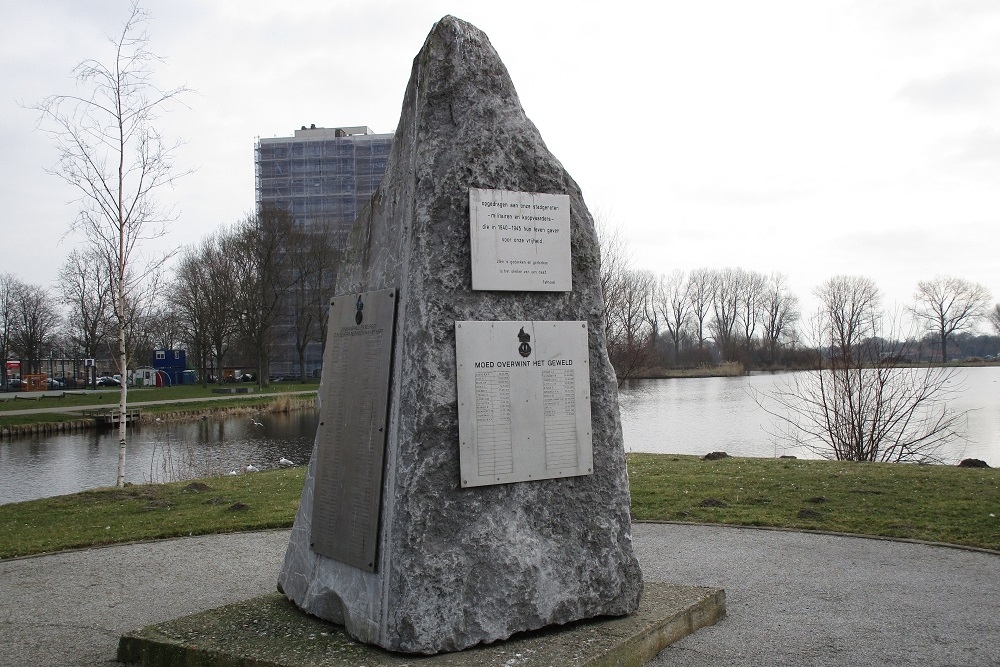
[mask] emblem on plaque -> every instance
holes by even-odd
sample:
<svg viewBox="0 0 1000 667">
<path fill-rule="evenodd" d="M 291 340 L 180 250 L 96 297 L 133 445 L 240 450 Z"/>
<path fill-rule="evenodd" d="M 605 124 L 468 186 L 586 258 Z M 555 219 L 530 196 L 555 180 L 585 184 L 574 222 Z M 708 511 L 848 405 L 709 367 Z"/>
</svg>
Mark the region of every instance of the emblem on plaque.
<svg viewBox="0 0 1000 667">
<path fill-rule="evenodd" d="M 527 358 L 531 353 L 532 349 L 529 343 L 531 336 L 525 332 L 522 326 L 517 336 L 520 341 L 520 343 L 518 350 L 520 356 Z"/>
<path fill-rule="evenodd" d="M 361 295 L 359 295 L 356 304 L 356 308 L 355 321 L 357 325 L 361 324 L 363 320 L 363 312 L 364 304 Z"/>
</svg>

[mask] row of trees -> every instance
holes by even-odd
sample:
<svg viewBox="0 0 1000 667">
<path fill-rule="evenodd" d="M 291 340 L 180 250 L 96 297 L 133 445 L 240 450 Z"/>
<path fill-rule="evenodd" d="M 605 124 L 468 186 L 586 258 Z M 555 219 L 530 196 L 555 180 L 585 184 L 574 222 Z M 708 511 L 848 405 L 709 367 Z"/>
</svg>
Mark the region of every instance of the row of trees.
<svg viewBox="0 0 1000 667">
<path fill-rule="evenodd" d="M 23 362 L 22 373 L 40 372 L 40 359 L 58 328 L 61 317 L 55 304 L 45 288 L 20 281 L 13 274 L 0 274 L 0 357 L 5 361 L 14 356 Z M 1 370 L 6 385 L 6 366 Z"/>
<path fill-rule="evenodd" d="M 279 338 L 293 339 L 301 378 L 306 379 L 306 350 L 313 343 L 325 344 L 327 311 L 339 256 L 339 250 L 334 230 L 321 225 L 309 230 L 296 226 L 286 211 L 265 207 L 231 227 L 221 229 L 183 252 L 168 292 L 179 329 L 178 339 L 196 361 L 204 379 L 211 364 L 221 369 L 228 358 L 252 359 L 262 387 L 268 385 L 272 349 Z"/>
<path fill-rule="evenodd" d="M 100 253 L 88 253 L 92 248 L 85 245 L 72 251 L 58 273 L 55 296 L 65 307 L 65 316 L 47 341 L 47 346 L 63 357 L 78 360 L 82 358 L 111 359 L 111 370 L 125 376 L 126 369 L 149 364 L 154 349 L 171 349 L 176 346 L 178 329 L 170 308 L 160 297 L 160 289 L 164 282 L 164 273 L 156 271 L 130 282 L 132 288 L 119 293 L 114 269 Z M 126 353 L 122 355 L 123 345 Z"/>
<path fill-rule="evenodd" d="M 606 301 L 605 324 L 609 353 L 620 380 L 664 368 L 697 366 L 722 362 L 738 362 L 749 368 L 809 367 L 817 365 L 816 351 L 824 346 L 811 321 L 817 314 L 804 321 L 799 298 L 789 289 L 787 276 L 779 272 L 766 274 L 741 268 L 700 269 L 662 274 L 631 268 L 626 243 L 618 230 L 599 229 L 602 247 L 602 285 Z M 941 276 L 918 283 L 908 316 L 919 326 L 920 338 L 895 326 L 892 333 L 908 341 L 901 355 L 947 362 L 958 340 L 971 334 L 985 317 L 989 319 L 1000 334 L 1000 303 L 990 307 L 991 294 L 984 286 L 955 277 Z M 843 312 L 850 300 L 834 287 L 847 277 L 837 277 L 819 287 L 815 292 L 832 324 L 853 325 L 849 313 Z M 881 309 L 881 297 L 871 280 L 857 279 L 867 287 L 868 307 Z"/>
<path fill-rule="evenodd" d="M 12 274 L 0 274 L 0 354 L 23 361 L 22 373 L 44 371 L 44 360 L 52 357 L 80 362 L 85 358 L 112 359 L 111 370 L 124 374 L 126 369 L 149 364 L 155 349 L 186 348 L 204 383 L 210 375 L 234 364 L 255 368 L 262 386 L 266 386 L 274 343 L 280 337 L 293 337 L 304 381 L 306 346 L 325 342 L 325 313 L 339 256 L 332 232 L 325 230 L 307 232 L 295 227 L 285 211 L 265 208 L 230 226 L 222 228 L 180 252 L 170 273 L 157 273 L 146 278 L 147 291 L 125 300 L 124 316 L 127 356 L 124 366 L 117 364 L 118 331 L 113 288 L 106 264 L 75 249 L 64 262 L 54 288 L 24 283 Z"/>
<path fill-rule="evenodd" d="M 55 373 L 78 379 L 84 359 L 91 358 L 102 362 L 101 371 L 124 373 L 118 362 L 118 319 L 112 304 L 111 283 L 101 263 L 88 260 L 80 250 L 74 250 L 63 264 L 54 287 L 25 283 L 12 274 L 0 274 L 0 352 L 4 359 L 20 360 L 22 374 L 46 372 L 52 359 L 60 361 Z M 174 315 L 160 299 L 126 301 L 124 333 L 129 354 L 127 368 L 147 364 L 154 349 L 176 347 L 179 333 Z M 7 382 L 6 368 L 2 368 L 3 382 Z"/>
<path fill-rule="evenodd" d="M 775 366 L 787 363 L 796 346 L 800 313 L 798 298 L 788 290 L 786 275 L 779 273 L 763 274 L 738 268 L 711 269 L 703 268 L 686 273 L 681 271 L 658 275 L 648 271 L 626 271 L 619 280 L 609 279 L 605 287 L 606 308 L 605 323 L 610 356 L 620 378 L 632 376 L 652 368 L 694 366 L 723 361 L 737 361 L 749 366 Z"/>
</svg>

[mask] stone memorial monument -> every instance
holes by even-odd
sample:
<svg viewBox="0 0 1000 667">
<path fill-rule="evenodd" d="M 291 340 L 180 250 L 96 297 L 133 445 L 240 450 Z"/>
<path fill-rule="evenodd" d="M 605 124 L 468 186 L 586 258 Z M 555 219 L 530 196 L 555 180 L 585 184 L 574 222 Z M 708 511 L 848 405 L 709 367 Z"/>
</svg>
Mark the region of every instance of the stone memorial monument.
<svg viewBox="0 0 1000 667">
<path fill-rule="evenodd" d="M 605 348 L 599 248 L 592 219 L 577 185 L 547 148 L 522 109 L 508 73 L 485 35 L 469 23 L 447 16 L 434 26 L 414 63 L 384 180 L 353 228 L 331 306 L 320 394 L 320 424 L 278 588 L 306 612 L 341 625 L 356 639 L 394 651 L 431 654 L 496 641 L 522 631 L 605 615 L 624 616 L 638 609 L 643 579 L 632 549 L 628 486 L 614 373 Z"/>
</svg>

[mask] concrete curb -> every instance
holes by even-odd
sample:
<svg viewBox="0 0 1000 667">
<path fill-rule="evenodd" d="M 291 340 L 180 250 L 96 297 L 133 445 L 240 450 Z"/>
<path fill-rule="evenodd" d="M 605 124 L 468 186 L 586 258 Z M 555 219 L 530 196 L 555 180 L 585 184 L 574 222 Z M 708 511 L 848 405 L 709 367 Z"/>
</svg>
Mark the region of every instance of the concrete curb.
<svg viewBox="0 0 1000 667">
<path fill-rule="evenodd" d="M 633 519 L 632 524 L 641 523 L 655 525 L 674 525 L 716 527 L 734 529 L 740 529 L 822 535 L 913 544 L 946 548 L 972 552 L 990 554 L 1000 556 L 1000 550 L 996 550 L 966 545 L 907 538 L 810 529 L 796 528 L 787 528 L 776 526 L 767 526 L 718 523 L 690 522 L 659 520 L 637 520 Z"/>
</svg>

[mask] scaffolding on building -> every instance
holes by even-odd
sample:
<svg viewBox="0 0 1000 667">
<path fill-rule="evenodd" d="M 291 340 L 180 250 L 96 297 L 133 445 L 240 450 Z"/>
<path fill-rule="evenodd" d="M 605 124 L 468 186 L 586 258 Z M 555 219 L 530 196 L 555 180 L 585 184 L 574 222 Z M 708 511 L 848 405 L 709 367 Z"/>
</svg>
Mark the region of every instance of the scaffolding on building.
<svg viewBox="0 0 1000 667">
<path fill-rule="evenodd" d="M 296 226 L 305 230 L 332 230 L 336 247 L 343 249 L 354 222 L 380 184 L 386 169 L 394 134 L 377 134 L 366 126 L 325 128 L 312 125 L 295 131 L 293 137 L 257 138 L 254 151 L 255 171 L 255 200 L 257 207 L 272 206 L 289 212 Z M 278 341 L 271 363 L 272 374 L 298 375 L 298 356 L 295 350 L 294 333 Z M 309 347 L 306 356 L 306 374 L 316 376 L 322 364 L 322 350 L 317 343 Z"/>
</svg>

